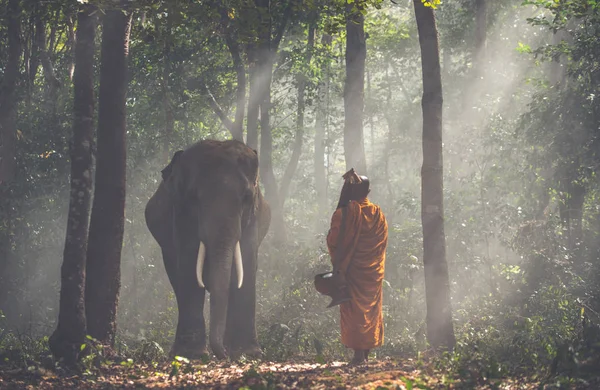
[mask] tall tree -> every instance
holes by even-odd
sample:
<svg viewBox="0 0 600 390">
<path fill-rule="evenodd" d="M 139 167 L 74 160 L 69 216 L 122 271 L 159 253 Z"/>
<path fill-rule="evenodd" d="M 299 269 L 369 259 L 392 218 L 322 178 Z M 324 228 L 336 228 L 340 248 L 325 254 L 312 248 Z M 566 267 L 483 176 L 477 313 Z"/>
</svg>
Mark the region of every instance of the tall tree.
<svg viewBox="0 0 600 390">
<path fill-rule="evenodd" d="M 476 24 L 475 39 L 475 51 L 478 62 L 485 54 L 486 43 L 487 37 L 487 0 L 476 0 L 475 6 L 476 16 L 475 20 Z"/>
<path fill-rule="evenodd" d="M 21 31 L 20 16 L 21 18 L 21 10 L 20 1 L 16 0 L 9 0 L 6 11 L 6 19 L 8 42 L 8 54 L 0 87 L 0 184 L 5 184 L 13 179 L 15 172 L 15 156 L 16 130 L 16 109 L 17 105 L 16 96 L 16 89 L 19 78 L 19 67 L 22 50 L 20 37 Z"/>
<path fill-rule="evenodd" d="M 165 34 L 163 38 L 164 42 L 163 51 L 163 67 L 162 84 L 163 102 L 165 117 L 165 132 L 163 142 L 163 160 L 166 165 L 171 159 L 170 146 L 174 131 L 175 121 L 173 103 L 171 97 L 169 81 L 171 74 L 172 36 L 173 12 L 173 3 L 169 2 L 167 4 L 167 12 Z"/>
<path fill-rule="evenodd" d="M 61 271 L 61 285 L 59 314 L 57 327 L 49 341 L 51 351 L 56 358 L 62 358 L 69 363 L 77 361 L 87 333 L 85 310 L 85 275 L 89 217 L 92 189 L 92 157 L 94 102 L 94 62 L 96 21 L 94 15 L 95 7 L 86 4 L 78 14 L 75 53 L 75 66 L 73 79 L 74 93 L 74 103 L 73 134 L 70 151 L 71 160 L 70 197 L 66 236 Z"/>
<path fill-rule="evenodd" d="M 364 147 L 363 127 L 364 105 L 364 85 L 366 49 L 364 26 L 364 16 L 361 11 L 366 6 L 365 2 L 360 2 L 347 0 L 346 7 L 346 51 L 345 55 L 346 67 L 346 75 L 344 89 L 344 107 L 345 113 L 344 136 L 344 146 L 346 169 L 355 168 L 359 174 L 363 175 L 367 173 L 366 159 Z"/>
<path fill-rule="evenodd" d="M 330 74 L 329 62 L 327 61 L 323 67 L 322 72 L 324 75 L 324 79 L 318 87 L 318 103 L 316 109 L 314 151 L 314 172 L 315 186 L 319 208 L 319 215 L 325 215 L 327 208 L 327 180 L 325 166 L 325 151 L 326 131 L 329 113 L 327 111 L 329 104 Z M 324 33 L 321 39 L 321 44 L 330 50 L 332 41 L 332 35 Z"/>
<path fill-rule="evenodd" d="M 233 138 L 243 141 L 243 123 L 245 111 L 246 95 L 246 70 L 242 58 L 239 43 L 239 35 L 235 29 L 227 11 L 224 7 L 220 7 L 221 21 L 225 31 L 225 37 L 226 43 L 232 57 L 237 79 L 235 117 L 229 128 Z"/>
<path fill-rule="evenodd" d="M 443 191 L 442 115 L 443 103 L 438 37 L 434 11 L 431 4 L 425 5 L 423 0 L 413 0 L 421 51 L 423 87 L 422 105 L 423 117 L 423 155 L 421 197 L 422 201 L 421 210 L 423 237 L 423 256 L 425 275 L 427 314 L 427 339 L 434 348 L 444 348 L 453 349 L 455 342 L 451 311 L 449 278 L 446 257 L 446 248 L 444 226 Z"/>
<path fill-rule="evenodd" d="M 21 31 L 20 17 L 21 9 L 19 0 L 9 0 L 6 8 L 5 17 L 8 41 L 7 49 L 8 53 L 0 88 L 0 305 L 4 305 L 8 283 L 5 273 L 8 265 L 8 260 L 11 253 L 11 241 L 12 219 L 10 201 L 10 183 L 14 178 L 16 166 L 16 145 L 17 127 L 16 123 L 17 115 L 17 103 L 16 90 L 19 78 L 19 67 L 22 50 L 20 37 Z"/>
<path fill-rule="evenodd" d="M 275 10 L 272 6 L 270 0 L 255 0 L 256 10 L 258 14 L 256 30 L 257 45 L 252 57 L 255 62 L 255 68 L 250 76 L 250 90 L 248 114 L 248 122 L 255 113 L 250 105 L 257 101 L 260 114 L 260 150 L 259 161 L 261 177 L 265 190 L 265 197 L 272 208 L 273 230 L 277 239 L 281 241 L 285 241 L 285 223 L 279 191 L 274 172 L 272 161 L 273 142 L 271 130 L 270 115 L 272 106 L 271 91 L 274 62 L 281 41 L 291 15 L 292 9 L 291 3 L 285 5 L 281 19 L 277 28 L 273 32 L 274 17 Z M 252 139 L 250 126 L 248 132 L 248 145 Z"/>
<path fill-rule="evenodd" d="M 116 327 L 116 314 L 120 284 L 120 268 L 124 226 L 124 219 L 126 168 L 126 117 L 127 61 L 132 14 L 117 7 L 106 11 L 103 22 L 101 52 L 97 146 L 97 156 L 94 197 L 92 209 L 87 257 L 86 296 L 86 312 L 88 331 L 90 335 L 108 346 L 113 346 Z"/>
<path fill-rule="evenodd" d="M 303 72 L 297 75 L 297 101 L 296 124 L 296 132 L 290 160 L 284 172 L 281 182 L 280 189 L 281 209 L 284 210 L 284 204 L 288 194 L 290 185 L 298 165 L 302 151 L 304 132 L 304 116 L 306 103 L 305 100 L 305 95 L 307 83 L 307 77 Z M 309 67 L 311 62 L 314 47 L 315 31 L 316 27 L 314 22 L 310 21 L 308 28 L 307 47 L 305 59 L 305 69 Z"/>
</svg>

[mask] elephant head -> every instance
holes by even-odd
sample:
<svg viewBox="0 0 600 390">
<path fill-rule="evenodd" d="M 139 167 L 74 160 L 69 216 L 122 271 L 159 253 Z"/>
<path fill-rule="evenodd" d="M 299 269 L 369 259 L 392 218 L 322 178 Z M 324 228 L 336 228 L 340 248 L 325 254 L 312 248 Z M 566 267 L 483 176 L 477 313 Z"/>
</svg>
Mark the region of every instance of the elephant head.
<svg viewBox="0 0 600 390">
<path fill-rule="evenodd" d="M 210 346 L 218 357 L 227 356 L 223 344 L 231 284 L 240 289 L 244 282 L 244 260 L 240 244 L 250 225 L 256 222 L 256 215 L 261 195 L 258 186 L 258 159 L 256 151 L 237 141 L 202 141 L 183 151 L 176 152 L 171 162 L 162 172 L 163 181 L 172 209 L 172 237 L 177 260 L 179 280 L 189 279 L 189 273 L 195 271 L 195 279 L 199 287 L 204 288 L 211 294 L 210 305 Z M 173 287 L 183 289 L 178 294 L 185 294 L 188 287 Z M 236 277 L 235 283 L 230 282 L 231 277 Z M 246 267 L 255 267 L 255 264 L 246 264 Z"/>
</svg>

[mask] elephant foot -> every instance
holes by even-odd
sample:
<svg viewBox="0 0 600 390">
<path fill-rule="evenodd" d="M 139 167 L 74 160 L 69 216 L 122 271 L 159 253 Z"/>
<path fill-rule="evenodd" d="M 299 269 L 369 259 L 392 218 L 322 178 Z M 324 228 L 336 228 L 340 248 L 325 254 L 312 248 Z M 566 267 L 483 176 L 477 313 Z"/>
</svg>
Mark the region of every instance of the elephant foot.
<svg viewBox="0 0 600 390">
<path fill-rule="evenodd" d="M 232 354 L 232 359 L 235 360 L 241 359 L 242 355 L 252 360 L 260 360 L 264 358 L 264 354 L 260 346 L 258 344 L 252 345 L 244 348 L 238 349 Z"/>
<path fill-rule="evenodd" d="M 175 356 L 179 356 L 194 360 L 205 360 L 210 356 L 206 347 L 194 348 L 187 346 L 178 346 L 174 345 L 171 349 L 169 356 L 170 358 L 174 358 Z"/>
<path fill-rule="evenodd" d="M 224 360 L 228 358 L 228 354 L 227 351 L 223 345 L 215 345 L 211 344 L 211 349 L 213 353 L 218 360 Z"/>
<path fill-rule="evenodd" d="M 186 336 L 177 338 L 171 349 L 169 356 L 172 358 L 176 356 L 180 356 L 185 357 L 189 359 L 200 359 L 204 360 L 208 358 L 209 354 L 205 342 L 197 336 Z"/>
<path fill-rule="evenodd" d="M 243 354 L 249 357 L 257 359 L 262 359 L 264 354 L 260 346 L 258 345 L 253 345 L 246 348 L 242 351 Z"/>
</svg>

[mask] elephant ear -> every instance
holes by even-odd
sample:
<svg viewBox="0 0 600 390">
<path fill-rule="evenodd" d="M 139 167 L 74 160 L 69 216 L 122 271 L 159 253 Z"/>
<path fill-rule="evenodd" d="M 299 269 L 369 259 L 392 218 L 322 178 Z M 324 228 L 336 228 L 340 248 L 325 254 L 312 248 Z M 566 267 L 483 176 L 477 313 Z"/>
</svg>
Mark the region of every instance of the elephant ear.
<svg viewBox="0 0 600 390">
<path fill-rule="evenodd" d="M 248 148 L 243 153 L 238 156 L 237 162 L 240 170 L 248 180 L 252 184 L 256 187 L 258 183 L 259 162 L 257 150 Z"/>
<path fill-rule="evenodd" d="M 169 178 L 172 174 L 174 168 L 181 156 L 183 152 L 183 150 L 178 150 L 174 155 L 171 161 L 161 172 L 163 181 L 167 182 Z"/>
<path fill-rule="evenodd" d="M 179 203 L 182 201 L 183 191 L 182 173 L 183 167 L 181 159 L 183 154 L 183 150 L 178 150 L 174 155 L 171 161 L 161 172 L 164 184 L 166 185 L 166 188 L 171 198 L 174 202 Z"/>
</svg>

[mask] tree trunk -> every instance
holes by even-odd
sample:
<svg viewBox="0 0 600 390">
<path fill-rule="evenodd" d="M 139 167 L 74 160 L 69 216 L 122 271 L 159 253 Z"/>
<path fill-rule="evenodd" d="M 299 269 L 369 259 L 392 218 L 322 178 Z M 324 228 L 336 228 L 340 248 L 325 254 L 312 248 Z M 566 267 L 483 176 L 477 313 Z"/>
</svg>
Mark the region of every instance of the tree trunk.
<svg viewBox="0 0 600 390">
<path fill-rule="evenodd" d="M 19 78 L 19 64 L 22 50 L 20 38 L 20 17 L 21 9 L 19 0 L 9 0 L 6 12 L 6 18 L 8 41 L 8 57 L 0 87 L 0 185 L 7 183 L 13 179 L 15 172 L 16 123 L 16 111 L 17 107 L 16 94 L 16 89 Z"/>
<path fill-rule="evenodd" d="M 388 127 L 387 134 L 387 139 L 384 158 L 385 159 L 384 168 L 384 178 L 387 189 L 387 199 L 386 203 L 388 208 L 394 210 L 395 208 L 394 202 L 395 198 L 390 173 L 390 159 L 393 143 L 394 120 L 391 116 L 392 110 L 392 81 L 390 77 L 389 70 L 390 66 L 392 66 L 388 58 L 386 62 L 385 74 L 387 83 L 386 94 L 386 107 L 384 116 Z M 388 225 L 392 225 L 394 214 L 390 213 L 391 215 L 387 217 L 388 221 Z M 410 104 L 411 100 L 407 98 L 407 103 Z"/>
<path fill-rule="evenodd" d="M 443 101 L 437 29 L 433 9 L 424 5 L 421 0 L 413 0 L 421 51 L 423 86 L 422 108 L 423 112 L 423 150 L 422 183 L 422 208 L 421 213 L 423 229 L 423 240 L 427 314 L 427 339 L 434 348 L 445 348 L 452 350 L 455 344 L 455 338 L 453 329 L 448 269 L 446 259 L 443 202 L 443 166 L 442 143 L 442 117 Z"/>
<path fill-rule="evenodd" d="M 16 89 L 19 78 L 19 64 L 22 50 L 20 36 L 20 17 L 21 9 L 19 0 L 9 0 L 5 14 L 5 23 L 7 27 L 8 45 L 8 56 L 0 86 L 0 305 L 4 306 L 9 288 L 10 282 L 6 272 L 12 252 L 12 241 L 11 236 L 12 226 L 11 197 L 10 183 L 14 178 L 16 166 L 16 125 L 17 111 Z"/>
<path fill-rule="evenodd" d="M 272 163 L 272 154 L 273 150 L 272 143 L 272 136 L 270 124 L 271 88 L 265 88 L 259 105 L 260 109 L 260 124 L 261 130 L 259 163 L 261 175 L 265 190 L 265 197 L 272 208 L 273 230 L 277 241 L 285 241 L 286 237 L 285 232 L 285 223 L 275 176 Z M 264 81 L 270 85 L 272 72 L 272 62 L 269 58 L 267 63 L 259 67 L 268 80 Z"/>
<path fill-rule="evenodd" d="M 115 321 L 120 285 L 120 266 L 124 224 L 126 165 L 126 119 L 127 61 L 131 20 L 131 13 L 125 13 L 118 9 L 110 9 L 104 15 L 101 56 L 97 147 L 96 180 L 90 227 L 87 258 L 86 299 L 86 311 L 88 331 L 90 335 L 108 346 L 113 346 L 116 327 Z"/>
<path fill-rule="evenodd" d="M 244 64 L 241 55 L 239 45 L 229 24 L 229 17 L 226 9 L 222 7 L 221 12 L 222 23 L 225 25 L 225 37 L 226 43 L 230 52 L 236 73 L 237 79 L 236 100 L 236 104 L 234 121 L 230 130 L 233 138 L 243 142 L 243 123 L 245 110 L 246 94 L 246 73 Z"/>
<path fill-rule="evenodd" d="M 298 78 L 297 108 L 296 125 L 296 131 L 294 143 L 290 160 L 284 172 L 281 183 L 279 195 L 281 200 L 281 209 L 284 210 L 285 201 L 288 195 L 290 185 L 296 171 L 298 165 L 302 150 L 304 130 L 305 97 L 306 81 L 306 76 L 302 73 Z M 311 61 L 313 48 L 314 48 L 315 26 L 312 22 L 308 28 L 307 51 L 305 62 L 308 67 Z"/>
<path fill-rule="evenodd" d="M 481 63 L 485 55 L 487 32 L 487 4 L 486 0 L 476 0 L 475 9 L 476 13 L 476 17 L 475 46 L 475 65 L 479 68 L 483 67 Z"/>
<path fill-rule="evenodd" d="M 360 175 L 367 175 L 367 170 L 363 136 L 364 88 L 364 80 L 366 53 L 364 26 L 364 15 L 357 9 L 358 3 L 354 2 L 348 3 L 346 9 L 346 51 L 345 55 L 346 67 L 346 76 L 344 88 L 344 106 L 345 114 L 344 137 L 344 146 L 346 169 L 355 168 Z"/>
<path fill-rule="evenodd" d="M 249 147 L 253 149 L 258 149 L 258 126 L 259 106 L 260 102 L 259 91 L 258 72 L 256 60 L 256 49 L 252 44 L 248 49 L 247 53 L 249 64 L 249 95 L 248 102 L 247 125 L 247 135 L 246 142 Z"/>
<path fill-rule="evenodd" d="M 173 15 L 172 8 L 169 4 L 167 6 L 168 13 L 166 23 L 166 28 L 164 37 L 163 60 L 163 81 L 162 85 L 163 101 L 165 116 L 165 132 L 163 142 L 163 160 L 167 165 L 171 158 L 170 149 L 170 145 L 173 135 L 175 122 L 174 118 L 173 105 L 170 96 L 169 80 L 171 71 L 171 62 L 170 58 L 171 52 L 171 45 L 172 23 Z"/>
<path fill-rule="evenodd" d="M 43 11 L 42 5 L 36 4 L 33 11 L 34 29 L 33 37 L 31 40 L 31 53 L 28 70 L 29 72 L 27 79 L 28 79 L 28 99 L 36 78 L 40 63 L 40 48 L 45 47 L 45 41 L 46 37 L 45 30 L 45 23 L 42 17 Z"/>
<path fill-rule="evenodd" d="M 81 351 L 80 346 L 85 342 L 86 330 L 85 301 L 85 275 L 89 217 L 92 188 L 92 154 L 94 102 L 94 84 L 95 18 L 92 14 L 96 9 L 92 6 L 87 5 L 78 13 L 74 79 L 74 106 L 73 137 L 71 147 L 71 187 L 67 227 L 61 275 L 60 307 L 57 327 L 50 339 L 50 348 L 54 356 L 58 359 L 62 358 L 71 364 L 77 361 Z"/>
<path fill-rule="evenodd" d="M 265 190 L 265 197 L 272 208 L 273 231 L 276 241 L 284 242 L 286 237 L 284 217 L 277 184 L 272 163 L 272 152 L 273 148 L 270 121 L 271 97 L 271 88 L 274 62 L 276 54 L 290 15 L 291 6 L 287 6 L 285 14 L 274 37 L 272 37 L 272 18 L 269 0 L 254 0 L 259 11 L 258 44 L 256 53 L 255 85 L 251 85 L 251 92 L 255 87 L 260 113 L 260 150 L 259 161 L 261 176 Z M 254 100 L 251 93 L 250 100 Z"/>
<path fill-rule="evenodd" d="M 316 107 L 315 130 L 314 169 L 314 175 L 318 206 L 318 213 L 320 217 L 327 213 L 327 176 L 325 168 L 325 131 L 328 119 L 328 114 L 327 110 L 328 104 L 328 95 L 330 79 L 328 64 L 322 70 L 325 75 L 325 80 L 319 86 L 318 99 L 318 103 Z M 322 45 L 330 49 L 332 38 L 330 34 L 323 34 L 322 39 Z"/>
</svg>

